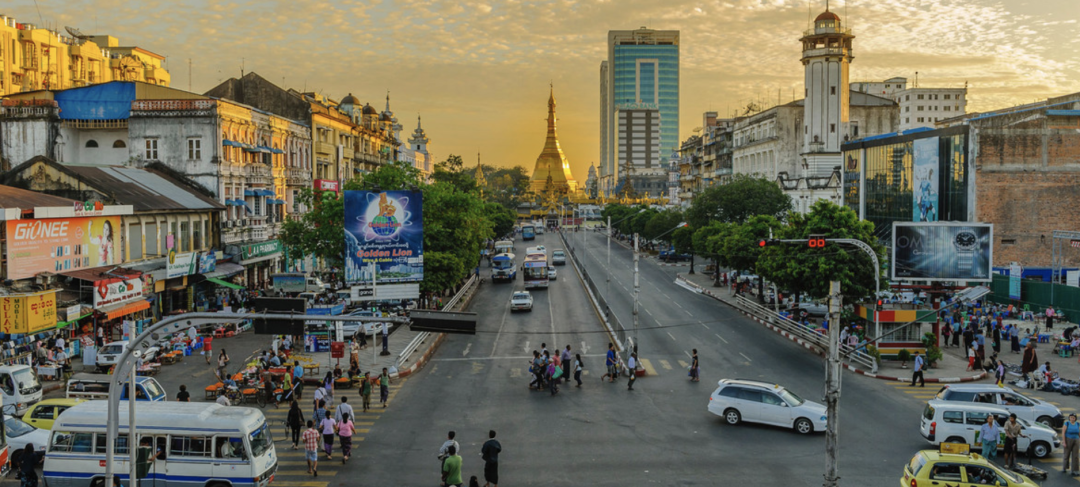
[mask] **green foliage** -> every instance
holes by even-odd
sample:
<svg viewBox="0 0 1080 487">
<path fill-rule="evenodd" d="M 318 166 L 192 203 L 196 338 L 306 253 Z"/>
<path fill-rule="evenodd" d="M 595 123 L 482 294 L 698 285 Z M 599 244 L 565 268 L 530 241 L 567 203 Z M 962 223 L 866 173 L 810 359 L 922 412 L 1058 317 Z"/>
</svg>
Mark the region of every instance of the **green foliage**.
<svg viewBox="0 0 1080 487">
<path fill-rule="evenodd" d="M 782 226 L 781 222 L 771 215 L 756 215 L 750 217 L 744 224 L 729 224 L 727 232 L 708 238 L 707 245 L 711 253 L 717 254 L 720 264 L 725 267 L 742 271 L 748 270 L 757 272 L 756 265 L 763 249 L 759 245 L 760 240 L 769 238 L 770 232 L 774 235 L 780 232 Z"/>
<path fill-rule="evenodd" d="M 296 258 L 302 255 L 309 255 L 322 259 L 330 266 L 342 268 L 345 245 L 343 225 L 344 215 L 343 198 L 338 198 L 334 192 L 305 189 L 300 192 L 300 202 L 310 210 L 297 218 L 291 215 L 282 223 L 282 230 L 279 237 L 291 257 Z"/>
<path fill-rule="evenodd" d="M 365 174 L 362 178 L 349 181 L 345 184 L 347 190 L 373 190 L 377 188 L 384 190 L 403 190 L 408 189 L 412 186 L 419 186 L 421 173 L 417 168 L 406 162 L 398 161 L 380 167 L 375 171 Z"/>
<path fill-rule="evenodd" d="M 492 231 L 495 237 L 499 237 L 509 234 L 513 229 L 516 223 L 516 213 L 510 209 L 496 202 L 489 202 L 485 204 L 485 212 L 488 216 L 492 225 Z"/>
<path fill-rule="evenodd" d="M 641 237 L 647 241 L 658 240 L 669 243 L 672 241 L 672 234 L 683 221 L 683 216 L 682 212 L 676 209 L 667 209 L 653 214 L 646 223 L 641 233 Z"/>
<path fill-rule="evenodd" d="M 519 165 L 512 168 L 500 168 L 484 165 L 483 169 L 487 183 L 484 193 L 487 200 L 496 202 L 511 210 L 515 210 L 523 202 L 532 201 L 533 197 L 531 190 L 531 179 L 526 168 Z"/>
<path fill-rule="evenodd" d="M 706 255 L 716 261 L 719 257 L 718 253 L 709 244 L 710 240 L 721 239 L 731 231 L 734 224 L 712 221 L 703 227 L 697 229 L 692 236 L 693 247 L 697 254 Z"/>
<path fill-rule="evenodd" d="M 881 352 L 877 347 L 872 344 L 866 344 L 866 353 L 874 359 L 875 363 L 880 363 L 881 359 Z"/>
<path fill-rule="evenodd" d="M 671 242 L 677 253 L 696 254 L 693 244 L 693 237 L 695 230 L 691 225 L 686 225 L 672 232 L 671 237 Z"/>
<path fill-rule="evenodd" d="M 926 332 L 921 340 L 926 350 L 926 360 L 928 364 L 934 364 L 943 357 L 943 352 L 937 344 L 938 340 L 937 335 L 931 332 Z"/>
<path fill-rule="evenodd" d="M 482 243 L 493 236 L 491 221 L 483 203 L 477 194 L 463 191 L 451 183 L 445 182 L 437 182 L 424 188 L 424 229 L 425 279 L 420 289 L 425 292 L 439 291 L 448 287 L 446 283 L 455 283 L 466 276 L 477 264 Z M 429 268 L 428 257 L 429 252 L 446 254 L 435 265 L 435 273 L 444 273 L 428 279 Z"/>
<path fill-rule="evenodd" d="M 758 273 L 781 288 L 805 293 L 817 299 L 828 296 L 830 281 L 840 281 L 843 295 L 853 300 L 859 300 L 873 294 L 876 279 L 880 279 L 880 269 L 875 269 L 869 256 L 859 249 L 851 246 L 829 243 L 824 249 L 810 248 L 806 245 L 782 244 L 768 246 L 761 252 L 756 267 Z M 812 235 L 823 235 L 827 238 L 840 238 L 857 239 L 867 243 L 877 252 L 879 261 L 885 262 L 884 247 L 876 241 L 873 223 L 859 220 L 854 211 L 825 200 L 818 200 L 807 215 L 791 214 L 788 218 L 788 225 L 780 228 L 775 236 L 779 239 L 805 239 Z"/>
<path fill-rule="evenodd" d="M 686 220 L 696 228 L 702 228 L 712 221 L 742 223 L 754 215 L 770 215 L 781 220 L 792 208 L 790 197 L 784 193 L 774 181 L 745 175 L 736 175 L 730 183 L 709 187 L 694 197 L 693 202 L 686 213 Z"/>
<path fill-rule="evenodd" d="M 901 361 L 902 362 L 906 362 L 910 360 L 911 358 L 911 353 L 906 349 L 901 349 L 897 354 L 897 359 Z"/>
<path fill-rule="evenodd" d="M 456 155 L 451 154 L 445 161 L 436 163 L 431 178 L 435 183 L 447 183 L 453 185 L 459 190 L 465 192 L 472 192 L 477 191 L 477 187 L 474 173 L 464 170 L 464 165 L 461 157 Z"/>
</svg>

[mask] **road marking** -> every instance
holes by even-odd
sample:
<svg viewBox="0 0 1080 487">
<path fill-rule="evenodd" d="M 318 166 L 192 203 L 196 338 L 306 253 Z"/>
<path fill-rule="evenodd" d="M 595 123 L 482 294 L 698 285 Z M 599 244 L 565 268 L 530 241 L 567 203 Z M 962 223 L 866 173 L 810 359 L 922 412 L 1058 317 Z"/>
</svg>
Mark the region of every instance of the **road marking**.
<svg viewBox="0 0 1080 487">
<path fill-rule="evenodd" d="M 727 341 L 722 337 L 718 334 L 715 334 L 716 336 L 726 344 L 730 342 Z"/>
<path fill-rule="evenodd" d="M 493 343 L 492 351 L 490 355 L 494 356 L 499 340 L 508 316 L 510 311 L 510 304 L 508 301 L 504 309 L 504 313 L 501 321 L 500 326 Z M 512 297 L 513 290 L 511 290 L 511 295 Z"/>
<path fill-rule="evenodd" d="M 670 337 L 671 337 L 673 341 L 677 341 L 677 340 L 670 332 L 666 332 L 669 336 Z"/>
<path fill-rule="evenodd" d="M 517 378 L 521 377 L 522 373 L 522 369 L 520 368 L 511 368 L 510 378 Z"/>
<path fill-rule="evenodd" d="M 687 368 L 691 365 L 690 364 L 682 360 L 678 360 L 679 366 L 683 368 Z"/>
<path fill-rule="evenodd" d="M 309 475 L 306 471 L 296 470 L 278 470 L 275 475 L 278 476 L 304 476 Z M 321 472 L 323 476 L 334 476 L 339 472 L 335 470 Z M 274 482 L 273 485 L 279 485 L 279 482 Z M 324 458 L 320 460 L 329 461 L 334 461 L 332 460 L 327 460 Z"/>
<path fill-rule="evenodd" d="M 641 359 L 640 361 L 642 366 L 646 371 L 648 375 L 653 376 L 658 375 L 656 371 L 651 364 L 650 360 L 646 359 Z"/>
<path fill-rule="evenodd" d="M 670 363 L 666 360 L 659 360 L 659 361 L 661 365 L 664 369 L 671 370 L 673 369 Z"/>
<path fill-rule="evenodd" d="M 650 317 L 653 317 L 652 313 L 647 308 L 643 308 L 646 313 L 650 315 Z"/>
<path fill-rule="evenodd" d="M 712 330 L 708 327 L 708 325 L 701 321 L 699 321 L 699 325 L 700 324 L 708 330 Z"/>
<path fill-rule="evenodd" d="M 471 357 L 473 358 L 463 357 L 460 358 L 456 357 L 431 359 L 430 362 L 453 362 L 468 361 L 472 362 L 479 361 L 514 360 L 520 360 L 526 362 L 530 361 L 534 358 L 530 355 L 526 356 L 511 356 L 489 357 Z M 583 354 L 582 357 L 606 357 L 606 354 Z"/>
<path fill-rule="evenodd" d="M 327 487 L 328 482 L 304 481 L 287 481 L 276 480 L 272 483 L 276 487 Z M 304 473 L 303 475 L 309 475 Z"/>
<path fill-rule="evenodd" d="M 751 359 L 741 352 L 738 353 L 749 362 Z"/>
<path fill-rule="evenodd" d="M 466 356 L 469 352 L 471 348 L 471 343 L 472 342 L 468 343 L 465 349 L 462 354 L 464 356 Z"/>
<path fill-rule="evenodd" d="M 693 357 L 690 352 L 684 350 L 684 352 L 688 357 L 692 359 Z"/>
<path fill-rule="evenodd" d="M 682 310 L 688 314 L 688 316 L 693 317 L 693 314 L 689 311 L 684 309 Z"/>
<path fill-rule="evenodd" d="M 529 353 L 529 349 L 530 341 L 526 340 L 525 344 L 524 349 L 523 349 L 525 353 Z M 490 358 L 494 356 L 494 354 L 492 354 L 492 356 L 488 358 Z"/>
<path fill-rule="evenodd" d="M 682 306 L 677 302 L 674 303 L 677 307 L 682 308 Z"/>
<path fill-rule="evenodd" d="M 582 343 L 581 349 L 582 351 L 582 353 L 587 354 L 588 350 L 589 347 L 587 346 L 586 341 L 583 340 L 581 343 Z"/>
</svg>

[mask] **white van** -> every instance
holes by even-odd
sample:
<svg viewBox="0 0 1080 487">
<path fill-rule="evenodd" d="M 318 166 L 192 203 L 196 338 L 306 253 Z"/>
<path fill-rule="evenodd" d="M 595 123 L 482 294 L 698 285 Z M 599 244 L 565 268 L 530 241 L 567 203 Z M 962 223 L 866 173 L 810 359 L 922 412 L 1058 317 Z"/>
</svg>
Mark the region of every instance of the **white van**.
<svg viewBox="0 0 1080 487">
<path fill-rule="evenodd" d="M 977 437 L 980 427 L 985 424 L 988 416 L 993 415 L 999 426 L 1003 426 L 1011 413 L 1000 407 L 938 400 L 930 400 L 926 405 L 921 421 L 921 435 L 935 446 L 941 443 L 962 443 L 981 448 L 981 439 Z M 1023 437 L 1018 438 L 1016 449 L 1020 452 L 1028 451 L 1033 457 L 1046 458 L 1056 449 L 1061 446 L 1061 439 L 1054 430 L 1040 423 L 1033 423 L 1018 417 L 1017 422 L 1021 424 Z M 1000 450 L 1004 448 L 1005 435 L 1003 430 L 998 440 Z"/>
<path fill-rule="evenodd" d="M 80 373 L 73 376 L 66 385 L 66 398 L 90 400 L 99 399 L 107 399 L 112 376 L 104 374 L 84 374 Z M 136 401 L 167 401 L 167 395 L 158 381 L 152 377 L 142 376 L 136 376 Z M 128 397 L 128 381 L 124 381 L 121 391 L 121 399 L 125 401 Z"/>
<path fill-rule="evenodd" d="M 1060 410 L 1052 404 L 1026 396 L 1008 387 L 1002 387 L 992 384 L 947 384 L 940 389 L 935 398 L 941 400 L 983 404 L 984 405 L 996 405 L 1030 422 L 1037 422 L 1053 428 L 1059 427 L 1063 424 L 1064 418 Z"/>
<path fill-rule="evenodd" d="M 130 342 L 126 340 L 107 343 L 96 353 L 96 366 L 99 371 L 105 371 L 117 363 L 122 354 L 128 347 Z M 144 362 L 149 361 L 156 357 L 159 351 L 159 347 L 154 346 L 146 349 L 141 358 Z"/>
<path fill-rule="evenodd" d="M 28 410 L 30 406 L 42 399 L 42 387 L 34 371 L 30 366 L 22 364 L 0 366 L 0 388 L 5 412 L 14 416 L 20 416 Z"/>
<path fill-rule="evenodd" d="M 263 413 L 258 409 L 201 402 L 155 402 L 139 404 L 135 424 L 142 440 L 151 443 L 163 453 L 150 466 L 150 476 L 160 485 L 171 487 L 203 487 L 207 485 L 225 487 L 266 487 L 272 480 L 277 468 L 277 457 L 273 440 Z M 104 480 L 107 438 L 107 401 L 87 401 L 65 410 L 55 421 L 45 458 L 44 475 L 46 485 L 53 487 L 86 487 Z M 121 402 L 119 409 L 122 426 L 116 445 L 113 472 L 125 476 L 130 469 L 126 429 L 127 403 Z"/>
</svg>

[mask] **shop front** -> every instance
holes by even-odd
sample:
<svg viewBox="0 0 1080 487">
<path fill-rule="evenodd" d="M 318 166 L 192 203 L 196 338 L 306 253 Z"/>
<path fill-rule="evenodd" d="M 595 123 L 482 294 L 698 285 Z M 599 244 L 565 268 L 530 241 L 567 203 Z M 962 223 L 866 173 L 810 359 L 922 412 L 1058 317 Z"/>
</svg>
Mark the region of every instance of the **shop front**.
<svg viewBox="0 0 1080 487">
<path fill-rule="evenodd" d="M 32 353 L 38 345 L 55 333 L 57 322 L 57 311 L 56 306 L 57 290 L 41 292 L 9 295 L 0 297 L 0 353 L 0 364 L 31 364 Z"/>
<path fill-rule="evenodd" d="M 257 243 L 239 245 L 240 265 L 244 266 L 245 270 L 244 284 L 247 289 L 252 290 L 268 289 L 270 285 L 270 275 L 281 271 L 283 262 L 283 246 L 280 241 L 276 239 Z"/>
<path fill-rule="evenodd" d="M 114 266 L 106 266 L 62 273 L 72 279 L 68 289 L 78 294 L 80 303 L 84 305 L 89 304 L 93 311 L 92 327 L 72 329 L 71 333 L 84 332 L 96 337 L 98 328 L 102 329 L 105 342 L 130 338 L 144 327 L 153 322 L 152 297 L 148 296 L 148 289 L 155 286 L 151 277 L 141 272 Z"/>
</svg>

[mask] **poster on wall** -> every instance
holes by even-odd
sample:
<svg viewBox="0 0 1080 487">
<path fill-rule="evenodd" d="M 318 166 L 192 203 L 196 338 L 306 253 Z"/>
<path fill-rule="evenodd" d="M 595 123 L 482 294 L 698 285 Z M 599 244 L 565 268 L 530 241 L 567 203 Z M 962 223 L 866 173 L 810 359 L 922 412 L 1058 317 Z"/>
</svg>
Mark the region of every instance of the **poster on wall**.
<svg viewBox="0 0 1080 487">
<path fill-rule="evenodd" d="M 347 254 L 345 275 L 348 282 L 371 282 L 374 278 L 380 283 L 418 282 L 423 280 L 423 238 L 422 193 L 418 191 L 351 191 L 345 191 L 345 233 Z M 376 274 L 372 276 L 372 263 Z"/>
<path fill-rule="evenodd" d="M 939 209 L 938 205 L 940 168 L 939 159 L 939 137 L 934 137 L 914 140 L 914 162 L 913 167 L 914 193 L 913 202 L 914 206 L 913 221 L 920 222 L 934 222 L 938 220 Z"/>
<path fill-rule="evenodd" d="M 992 224 L 968 222 L 941 222 L 931 223 L 893 222 L 892 259 L 892 280 L 971 281 L 991 281 L 993 228 Z"/>
<path fill-rule="evenodd" d="M 35 333 L 53 327 L 57 324 L 56 290 L 36 293 L 0 297 L 0 333 L 11 334 L 20 334 Z"/>
<path fill-rule="evenodd" d="M 199 253 L 190 253 L 178 254 L 171 250 L 168 257 L 167 270 L 167 278 L 175 278 L 190 275 L 196 273 Z"/>
<path fill-rule="evenodd" d="M 8 269 L 7 278 L 15 280 L 30 278 L 42 272 L 59 273 L 76 269 L 120 264 L 119 243 L 120 216 L 97 217 L 20 220 L 6 221 L 7 239 Z"/>
<path fill-rule="evenodd" d="M 1021 299 L 1021 279 L 1023 271 L 1023 267 L 1016 262 L 1010 264 L 1009 277 L 1009 295 L 1010 299 L 1019 300 Z"/>
<path fill-rule="evenodd" d="M 212 272 L 216 269 L 216 254 L 213 252 L 205 252 L 199 254 L 198 269 L 198 274 L 204 274 Z"/>
<path fill-rule="evenodd" d="M 141 276 L 137 276 L 125 279 L 117 278 L 100 280 L 94 282 L 93 305 L 96 308 L 131 301 L 137 299 L 141 299 L 143 295 L 143 280 Z"/>
</svg>

